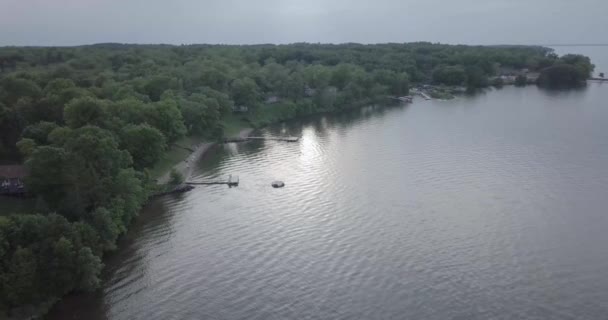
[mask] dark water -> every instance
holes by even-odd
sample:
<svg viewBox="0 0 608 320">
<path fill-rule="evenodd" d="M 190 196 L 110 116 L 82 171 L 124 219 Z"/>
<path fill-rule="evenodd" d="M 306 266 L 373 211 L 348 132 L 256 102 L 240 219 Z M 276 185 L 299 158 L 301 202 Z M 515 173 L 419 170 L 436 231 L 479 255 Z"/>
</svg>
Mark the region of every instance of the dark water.
<svg viewBox="0 0 608 320">
<path fill-rule="evenodd" d="M 300 143 L 262 142 L 225 146 L 199 164 L 198 178 L 215 178 L 237 173 L 242 185 L 231 189 L 221 186 L 199 187 L 186 195 L 158 200 L 146 208 L 121 249 L 107 261 L 105 286 L 98 294 L 68 298 L 54 310 L 51 319 L 457 319 L 604 319 L 608 318 L 608 84 L 595 83 L 582 90 L 562 92 L 541 91 L 535 87 L 520 89 L 511 87 L 453 101 L 418 101 L 408 106 L 363 109 L 348 114 L 317 117 L 263 130 L 264 135 L 302 135 Z M 286 181 L 285 189 L 272 189 L 269 184 L 277 178 Z"/>
</svg>

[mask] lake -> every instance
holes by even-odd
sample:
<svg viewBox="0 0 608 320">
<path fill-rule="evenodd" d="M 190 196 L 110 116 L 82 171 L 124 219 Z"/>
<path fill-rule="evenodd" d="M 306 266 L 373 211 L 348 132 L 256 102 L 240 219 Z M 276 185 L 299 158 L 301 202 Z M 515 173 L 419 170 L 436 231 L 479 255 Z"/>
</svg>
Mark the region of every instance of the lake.
<svg viewBox="0 0 608 320">
<path fill-rule="evenodd" d="M 118 251 L 107 258 L 103 288 L 96 294 L 69 297 L 52 311 L 51 319 L 466 319 L 603 319 L 608 312 L 608 83 L 590 83 L 584 90 L 548 91 L 531 86 L 523 88 L 508 87 L 450 101 L 415 100 L 414 104 L 389 107 L 369 107 L 339 115 L 323 115 L 269 127 L 260 134 L 301 136 L 299 143 L 257 142 L 220 146 L 198 164 L 195 179 L 219 178 L 232 174 L 240 176 L 240 187 L 200 186 L 188 194 L 156 200 L 146 207 Z M 286 188 L 274 190 L 269 184 L 275 180 L 285 180 Z"/>
</svg>

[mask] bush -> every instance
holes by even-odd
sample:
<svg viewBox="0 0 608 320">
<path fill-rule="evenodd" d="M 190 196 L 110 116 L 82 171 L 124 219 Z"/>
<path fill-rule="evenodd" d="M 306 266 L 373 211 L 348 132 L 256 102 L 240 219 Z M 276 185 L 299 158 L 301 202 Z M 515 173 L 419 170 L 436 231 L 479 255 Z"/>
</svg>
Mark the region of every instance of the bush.
<svg viewBox="0 0 608 320">
<path fill-rule="evenodd" d="M 176 186 L 182 184 L 185 180 L 184 176 L 181 173 L 174 169 L 172 169 L 170 173 L 170 176 L 169 185 L 174 186 Z"/>
</svg>

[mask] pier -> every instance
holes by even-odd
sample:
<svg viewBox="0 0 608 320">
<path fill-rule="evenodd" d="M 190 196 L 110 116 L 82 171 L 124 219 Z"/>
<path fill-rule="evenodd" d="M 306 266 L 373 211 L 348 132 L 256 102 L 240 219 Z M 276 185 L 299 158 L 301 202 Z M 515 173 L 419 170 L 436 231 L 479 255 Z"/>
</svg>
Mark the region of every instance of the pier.
<svg viewBox="0 0 608 320">
<path fill-rule="evenodd" d="M 185 182 L 186 185 L 227 185 L 230 187 L 235 187 L 239 185 L 239 177 L 237 176 L 229 175 L 226 179 L 222 180 L 198 181 L 193 181 Z"/>
<path fill-rule="evenodd" d="M 294 142 L 298 142 L 300 138 L 298 137 L 259 137 L 252 136 L 248 137 L 228 138 L 227 138 L 223 140 L 224 143 L 239 142 L 243 142 L 255 140 L 264 140 L 273 141 Z"/>
<path fill-rule="evenodd" d="M 608 81 L 608 78 L 597 78 L 593 77 L 588 79 L 592 81 L 597 81 L 601 82 Z"/>
<path fill-rule="evenodd" d="M 422 91 L 418 91 L 417 93 L 425 99 L 428 100 L 432 100 L 432 99 L 429 95 Z"/>
<path fill-rule="evenodd" d="M 393 97 L 389 97 L 390 99 L 395 100 L 406 103 L 411 103 L 413 101 L 413 97 L 411 96 L 407 96 L 397 97 L 391 96 Z"/>
</svg>

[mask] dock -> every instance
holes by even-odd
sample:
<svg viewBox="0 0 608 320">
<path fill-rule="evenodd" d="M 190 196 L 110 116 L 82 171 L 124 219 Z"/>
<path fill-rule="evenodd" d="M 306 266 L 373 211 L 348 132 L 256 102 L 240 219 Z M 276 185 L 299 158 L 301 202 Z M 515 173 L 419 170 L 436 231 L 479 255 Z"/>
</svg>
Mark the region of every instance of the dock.
<svg viewBox="0 0 608 320">
<path fill-rule="evenodd" d="M 298 137 L 261 137 L 249 136 L 251 137 L 227 138 L 223 140 L 224 143 L 239 142 L 243 142 L 257 140 L 277 141 L 290 142 L 298 142 L 300 138 Z"/>
<path fill-rule="evenodd" d="M 413 97 L 412 96 L 408 96 L 396 97 L 392 96 L 394 97 L 389 97 L 390 99 L 395 100 L 406 103 L 411 103 L 413 101 Z"/>
<path fill-rule="evenodd" d="M 185 182 L 186 185 L 227 185 L 230 187 L 235 187 L 239 185 L 239 176 L 230 175 L 226 178 L 228 179 L 221 180 L 197 181 L 193 181 Z"/>
<path fill-rule="evenodd" d="M 418 91 L 417 93 L 425 99 L 428 100 L 432 100 L 432 99 L 429 95 L 422 91 Z"/>
<path fill-rule="evenodd" d="M 300 138 L 298 137 L 247 137 L 248 140 L 271 140 L 275 141 L 294 142 L 298 142 Z"/>
<path fill-rule="evenodd" d="M 593 77 L 588 79 L 592 81 L 597 81 L 601 82 L 608 81 L 608 78 L 597 78 Z"/>
</svg>

